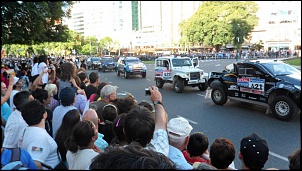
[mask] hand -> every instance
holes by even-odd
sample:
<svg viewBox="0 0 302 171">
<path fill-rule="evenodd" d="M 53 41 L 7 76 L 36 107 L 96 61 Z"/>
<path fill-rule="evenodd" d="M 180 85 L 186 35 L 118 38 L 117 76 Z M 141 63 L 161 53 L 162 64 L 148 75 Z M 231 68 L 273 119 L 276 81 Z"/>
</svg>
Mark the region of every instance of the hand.
<svg viewBox="0 0 302 171">
<path fill-rule="evenodd" d="M 79 94 L 85 95 L 86 97 L 85 91 L 81 89 L 78 89 L 77 92 Z"/>
<path fill-rule="evenodd" d="M 43 73 L 47 73 L 48 71 L 48 67 L 46 66 L 44 66 L 43 71 Z"/>
<path fill-rule="evenodd" d="M 150 99 L 152 102 L 157 101 L 163 102 L 162 101 L 162 96 L 158 89 L 158 87 L 154 86 L 150 87 L 149 88 L 149 89 L 151 93 Z"/>
<path fill-rule="evenodd" d="M 51 70 L 55 71 L 55 69 L 56 69 L 54 65 L 51 65 Z"/>
<path fill-rule="evenodd" d="M 101 153 L 102 153 L 102 151 L 99 147 L 98 148 L 95 144 L 92 149 L 96 152 Z"/>
</svg>

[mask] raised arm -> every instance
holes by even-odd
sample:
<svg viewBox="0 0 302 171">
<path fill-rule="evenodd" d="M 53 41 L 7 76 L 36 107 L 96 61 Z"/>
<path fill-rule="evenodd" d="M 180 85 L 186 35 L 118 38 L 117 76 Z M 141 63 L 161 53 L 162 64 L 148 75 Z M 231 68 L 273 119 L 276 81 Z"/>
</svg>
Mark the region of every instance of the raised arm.
<svg viewBox="0 0 302 171">
<path fill-rule="evenodd" d="M 9 80 L 9 87 L 8 85 L 7 91 L 4 97 L 1 97 L 1 105 L 5 103 L 9 98 L 13 88 L 14 80 L 14 76 L 10 75 Z"/>
<path fill-rule="evenodd" d="M 153 87 L 149 87 L 149 89 L 151 93 L 150 100 L 153 102 L 155 110 L 155 130 L 160 129 L 168 130 L 167 129 L 167 121 L 168 119 L 167 114 L 164 108 L 162 101 L 162 96 L 157 87 L 155 86 L 151 86 Z"/>
</svg>

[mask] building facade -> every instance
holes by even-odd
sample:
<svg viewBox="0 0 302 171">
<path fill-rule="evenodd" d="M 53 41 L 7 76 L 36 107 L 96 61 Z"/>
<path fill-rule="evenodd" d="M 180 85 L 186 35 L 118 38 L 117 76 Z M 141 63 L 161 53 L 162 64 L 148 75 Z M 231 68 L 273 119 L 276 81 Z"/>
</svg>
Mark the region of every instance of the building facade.
<svg viewBox="0 0 302 171">
<path fill-rule="evenodd" d="M 110 37 L 115 41 L 119 42 L 119 48 L 128 49 L 128 52 L 132 52 L 142 54 L 153 54 L 159 51 L 168 53 L 175 49 L 179 50 L 178 43 L 180 39 L 179 24 L 182 20 L 187 20 L 196 12 L 201 5 L 203 1 L 101 1 L 76 1 L 72 11 L 72 17 L 69 28 L 78 32 L 84 36 L 95 36 L 99 39 L 106 37 Z M 259 10 L 257 14 L 259 21 L 258 25 L 253 29 L 251 39 L 246 42 L 248 44 L 262 43 L 265 51 L 292 50 L 297 50 L 301 49 L 301 1 L 256 1 L 259 6 Z"/>
</svg>

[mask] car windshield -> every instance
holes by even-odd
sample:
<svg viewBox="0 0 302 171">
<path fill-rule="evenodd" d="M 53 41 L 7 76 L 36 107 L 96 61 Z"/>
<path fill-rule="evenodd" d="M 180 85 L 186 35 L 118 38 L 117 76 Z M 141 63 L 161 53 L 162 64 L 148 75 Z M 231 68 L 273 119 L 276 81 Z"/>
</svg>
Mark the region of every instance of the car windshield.
<svg viewBox="0 0 302 171">
<path fill-rule="evenodd" d="M 91 58 L 91 61 L 99 61 L 101 59 L 94 57 L 96 58 Z"/>
<path fill-rule="evenodd" d="M 142 62 L 138 59 L 128 59 L 126 60 L 124 61 L 126 62 L 131 63 L 135 63 Z"/>
<path fill-rule="evenodd" d="M 272 73 L 277 76 L 287 75 L 296 73 L 301 74 L 301 71 L 287 64 L 283 63 L 267 63 L 263 64 L 265 68 L 269 70 Z"/>
<path fill-rule="evenodd" d="M 187 59 L 175 58 L 177 59 L 172 59 L 172 63 L 174 67 L 183 66 L 192 66 L 191 60 L 186 58 Z"/>
<path fill-rule="evenodd" d="M 113 58 L 102 58 L 102 61 L 105 62 L 113 62 Z"/>
</svg>

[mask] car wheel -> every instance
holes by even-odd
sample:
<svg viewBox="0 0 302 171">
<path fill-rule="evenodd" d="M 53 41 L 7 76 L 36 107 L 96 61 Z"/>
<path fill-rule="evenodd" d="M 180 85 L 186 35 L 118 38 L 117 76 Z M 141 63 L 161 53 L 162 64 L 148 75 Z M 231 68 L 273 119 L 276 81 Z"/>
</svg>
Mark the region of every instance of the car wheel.
<svg viewBox="0 0 302 171">
<path fill-rule="evenodd" d="M 222 105 L 226 103 L 227 101 L 227 96 L 225 91 L 222 86 L 215 86 L 212 88 L 211 97 L 212 101 L 217 105 Z"/>
<path fill-rule="evenodd" d="M 208 88 L 208 83 L 206 79 L 205 78 L 205 83 L 202 83 L 198 85 L 199 90 L 204 91 Z"/>
<path fill-rule="evenodd" d="M 158 78 L 156 78 L 156 85 L 158 88 L 162 88 L 164 84 L 164 81 L 162 79 Z"/>
<path fill-rule="evenodd" d="M 181 79 L 176 78 L 176 80 L 174 82 L 174 89 L 176 93 L 182 93 L 182 92 L 184 88 L 184 80 L 180 78 Z"/>
<path fill-rule="evenodd" d="M 272 112 L 277 119 L 284 121 L 288 121 L 292 119 L 297 112 L 298 114 L 299 109 L 297 105 L 294 100 L 287 96 L 281 95 L 282 96 L 277 96 L 275 97 L 270 105 Z"/>
<path fill-rule="evenodd" d="M 142 78 L 146 78 L 146 72 L 143 72 L 142 74 Z"/>
</svg>

